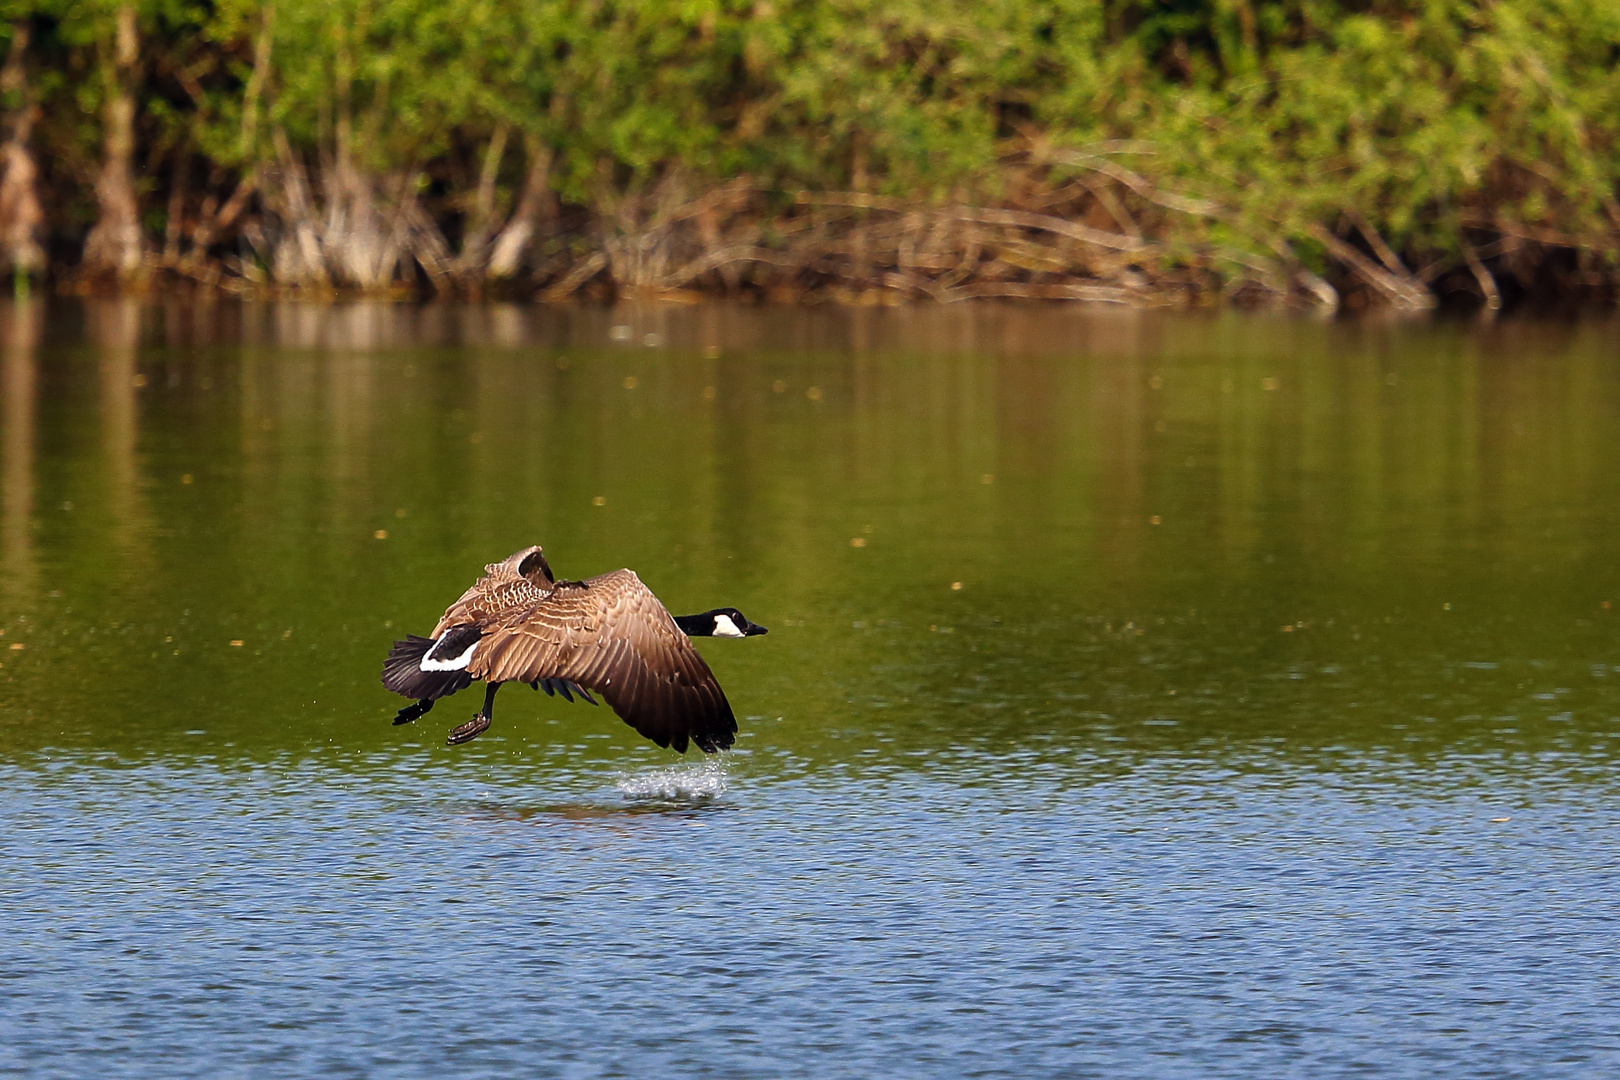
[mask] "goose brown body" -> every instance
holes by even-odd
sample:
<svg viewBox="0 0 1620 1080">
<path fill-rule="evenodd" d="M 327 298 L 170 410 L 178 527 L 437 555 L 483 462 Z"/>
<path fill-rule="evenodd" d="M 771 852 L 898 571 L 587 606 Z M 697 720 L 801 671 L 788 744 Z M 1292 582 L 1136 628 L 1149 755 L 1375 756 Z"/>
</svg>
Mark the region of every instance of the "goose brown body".
<svg viewBox="0 0 1620 1080">
<path fill-rule="evenodd" d="M 485 567 L 485 573 L 440 617 L 431 639 L 413 638 L 397 643 L 384 668 L 383 682 L 390 690 L 421 699 L 411 720 L 431 707 L 431 701 L 483 679 L 493 689 L 504 682 L 521 682 L 548 689 L 594 691 L 633 728 L 656 743 L 684 752 L 689 741 L 708 753 L 730 746 L 738 729 L 733 712 L 714 675 L 665 607 L 631 570 L 622 569 L 584 581 L 555 581 L 538 545 Z M 425 659 L 440 642 L 454 642 L 455 662 L 471 650 L 459 670 L 429 669 Z M 470 738 L 488 726 L 488 700 L 484 712 L 450 736 Z"/>
</svg>

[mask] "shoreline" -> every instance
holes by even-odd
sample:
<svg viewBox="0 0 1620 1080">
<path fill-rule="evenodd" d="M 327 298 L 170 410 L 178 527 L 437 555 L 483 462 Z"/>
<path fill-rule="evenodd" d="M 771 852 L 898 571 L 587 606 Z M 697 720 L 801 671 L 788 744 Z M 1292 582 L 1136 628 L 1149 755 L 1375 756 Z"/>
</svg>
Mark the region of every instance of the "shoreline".
<svg viewBox="0 0 1620 1080">
<path fill-rule="evenodd" d="M 257 300 L 380 300 L 411 303 L 434 299 L 553 303 L 644 301 L 699 303 L 718 301 L 795 306 L 880 306 L 991 300 L 1118 305 L 1142 309 L 1236 308 L 1262 310 L 1368 311 L 1605 309 L 1620 303 L 1620 265 L 1604 267 L 1606 252 L 1584 241 L 1552 234 L 1528 238 L 1505 233 L 1412 271 L 1375 230 L 1353 213 L 1307 231 L 1315 252 L 1301 251 L 1278 235 L 1215 243 L 1199 235 L 1216 210 L 1191 223 L 1142 213 L 1143 205 L 1174 203 L 1176 196 L 1122 185 L 1108 196 L 1119 219 L 1097 223 L 1095 185 L 1067 206 L 1051 207 L 1051 197 L 1019 204 L 938 206 L 843 192 L 796 192 L 789 215 L 751 213 L 771 195 L 736 180 L 691 201 L 667 218 L 609 232 L 597 217 L 576 207 L 568 224 L 529 242 L 551 253 L 509 275 L 493 276 L 487 265 L 457 268 L 403 250 L 384 284 L 364 286 L 323 270 L 272 274 L 282 247 L 264 237 L 259 259 L 147 253 L 129 274 L 92 273 L 81 266 L 50 269 L 39 291 L 66 296 L 153 295 L 176 292 Z M 712 212 L 717 197 L 741 188 L 750 194 L 719 227 Z M 315 242 L 323 260 L 339 260 L 343 250 Z"/>
<path fill-rule="evenodd" d="M 998 299 L 1169 307 L 1222 306 L 1327 309 L 1612 305 L 1620 296 L 1620 90 L 1613 71 L 1620 30 L 1587 2 L 1375 8 L 1346 3 L 1197 5 L 946 5 L 889 14 L 827 5 L 608 8 L 548 3 L 443 4 L 424 10 L 391 1 L 354 10 L 254 0 L 221 8 L 152 8 L 124 0 L 97 7 L 25 4 L 0 26 L 0 266 L 19 286 L 85 294 L 200 289 L 245 295 L 497 296 L 548 301 L 694 293 L 785 304 Z"/>
</svg>

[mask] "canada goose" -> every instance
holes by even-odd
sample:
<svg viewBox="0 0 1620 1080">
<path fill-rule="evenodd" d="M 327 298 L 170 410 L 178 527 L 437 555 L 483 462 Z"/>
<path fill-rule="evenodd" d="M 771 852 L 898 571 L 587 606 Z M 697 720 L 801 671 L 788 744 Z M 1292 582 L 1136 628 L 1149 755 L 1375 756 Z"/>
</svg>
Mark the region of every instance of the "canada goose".
<svg viewBox="0 0 1620 1080">
<path fill-rule="evenodd" d="M 519 681 L 572 701 L 575 694 L 596 705 L 590 691 L 597 691 L 618 716 L 655 743 L 684 753 L 689 740 L 707 753 L 732 746 L 737 726 L 730 706 L 713 674 L 687 638 L 691 636 L 745 637 L 768 633 L 732 607 L 674 619 L 632 570 L 622 569 L 584 581 L 557 581 L 537 545 L 485 567 L 485 573 L 443 615 L 428 638 L 410 635 L 394 644 L 383 666 L 382 681 L 386 689 L 417 700 L 396 715 L 395 725 L 412 722 L 431 710 L 435 701 L 483 680 L 488 684 L 482 709 L 469 721 L 449 731 L 448 744 L 466 743 L 489 728 L 494 695 L 504 681 Z"/>
</svg>

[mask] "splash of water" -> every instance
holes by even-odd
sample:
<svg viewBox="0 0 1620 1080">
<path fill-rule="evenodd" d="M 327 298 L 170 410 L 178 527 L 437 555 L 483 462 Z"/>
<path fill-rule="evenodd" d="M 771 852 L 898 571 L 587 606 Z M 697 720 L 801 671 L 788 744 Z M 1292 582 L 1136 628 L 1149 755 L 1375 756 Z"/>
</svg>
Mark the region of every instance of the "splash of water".
<svg viewBox="0 0 1620 1080">
<path fill-rule="evenodd" d="M 620 792 L 631 799 L 653 801 L 708 802 L 722 796 L 726 789 L 728 763 L 721 754 L 695 762 L 687 762 L 646 772 L 620 776 L 614 784 Z"/>
</svg>

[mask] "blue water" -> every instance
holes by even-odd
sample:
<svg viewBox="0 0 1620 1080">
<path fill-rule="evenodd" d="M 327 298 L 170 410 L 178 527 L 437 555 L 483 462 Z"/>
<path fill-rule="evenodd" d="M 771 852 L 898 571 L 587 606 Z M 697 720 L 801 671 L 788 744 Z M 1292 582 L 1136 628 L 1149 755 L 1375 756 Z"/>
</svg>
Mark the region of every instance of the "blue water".
<svg viewBox="0 0 1620 1080">
<path fill-rule="evenodd" d="M 1195 760 L 1141 762 L 1119 771 L 1005 757 L 962 769 L 852 768 L 817 777 L 752 755 L 722 767 L 691 764 L 645 770 L 406 767 L 390 760 L 219 765 L 48 763 L 1 773 L 4 936 L 0 949 L 0 1070 L 27 1076 L 1261 1076 L 1603 1076 L 1620 1066 L 1615 1000 L 1615 787 L 1598 806 L 1542 790 L 1562 764 L 1532 761 L 1522 781 L 1503 785 L 1467 766 L 1419 776 L 1368 758 L 1330 775 L 1257 761 L 1242 771 Z"/>
</svg>

